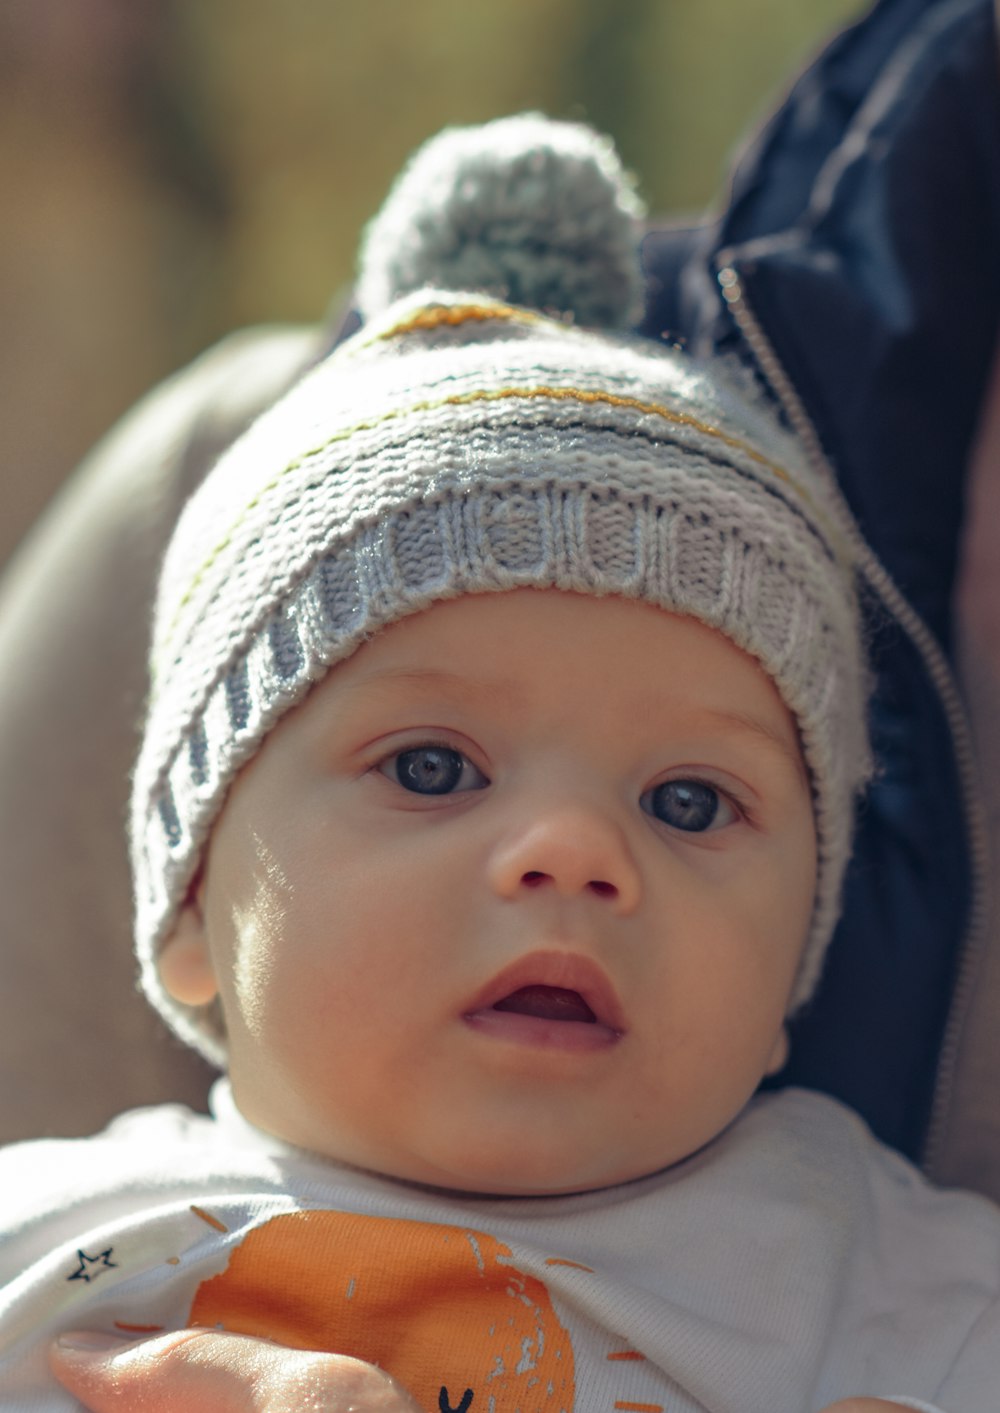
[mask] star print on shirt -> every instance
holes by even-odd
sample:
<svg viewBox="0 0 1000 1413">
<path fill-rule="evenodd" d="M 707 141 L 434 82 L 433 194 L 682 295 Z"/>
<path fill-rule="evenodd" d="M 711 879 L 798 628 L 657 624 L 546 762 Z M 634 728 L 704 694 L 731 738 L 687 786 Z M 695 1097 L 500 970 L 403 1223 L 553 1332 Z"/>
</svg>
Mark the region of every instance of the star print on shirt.
<svg viewBox="0 0 1000 1413">
<path fill-rule="evenodd" d="M 95 1280 L 107 1269 L 116 1268 L 117 1264 L 110 1259 L 113 1251 L 113 1247 L 93 1256 L 89 1255 L 79 1248 L 77 1254 L 80 1264 L 77 1270 L 67 1277 L 67 1281 L 81 1280 L 88 1284 Z"/>
</svg>

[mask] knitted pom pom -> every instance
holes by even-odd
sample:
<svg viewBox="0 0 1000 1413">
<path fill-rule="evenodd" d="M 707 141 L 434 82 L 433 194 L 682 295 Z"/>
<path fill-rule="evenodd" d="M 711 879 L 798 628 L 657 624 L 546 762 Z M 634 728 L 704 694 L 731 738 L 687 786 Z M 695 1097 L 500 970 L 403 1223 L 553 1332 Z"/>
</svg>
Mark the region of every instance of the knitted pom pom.
<svg viewBox="0 0 1000 1413">
<path fill-rule="evenodd" d="M 446 129 L 416 152 L 368 230 L 362 252 L 357 303 L 367 319 L 403 295 L 425 287 L 486 293 L 531 308 L 569 315 L 585 326 L 627 328 L 641 313 L 642 287 L 636 220 L 643 214 L 641 204 L 610 140 L 581 124 L 552 121 L 539 114 L 524 114 L 475 127 Z"/>
</svg>

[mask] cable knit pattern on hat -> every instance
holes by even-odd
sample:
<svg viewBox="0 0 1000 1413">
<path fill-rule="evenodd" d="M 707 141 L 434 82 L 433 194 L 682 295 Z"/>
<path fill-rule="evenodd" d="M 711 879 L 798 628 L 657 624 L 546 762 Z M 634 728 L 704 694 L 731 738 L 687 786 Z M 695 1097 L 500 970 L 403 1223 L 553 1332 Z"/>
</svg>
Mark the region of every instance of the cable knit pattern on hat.
<svg viewBox="0 0 1000 1413">
<path fill-rule="evenodd" d="M 843 505 L 835 488 L 810 466 L 798 444 L 764 410 L 745 401 L 720 373 L 669 349 L 577 327 L 471 290 L 421 290 L 385 308 L 273 408 L 225 455 L 184 512 L 165 561 L 155 622 L 151 701 L 133 797 L 132 830 L 139 955 L 146 992 L 179 1034 L 218 1062 L 225 1057 L 217 1010 L 181 1007 L 159 985 L 155 962 L 233 779 L 283 713 L 379 627 L 450 597 L 528 586 L 631 597 L 703 620 L 761 661 L 797 721 L 813 789 L 819 859 L 815 915 L 792 1001 L 798 1007 L 813 990 L 833 925 L 851 840 L 853 799 L 867 775 L 866 679 Z M 548 123 L 550 150 L 558 152 L 562 125 Z M 580 129 L 571 124 L 576 162 Z M 478 146 L 490 149 L 489 127 Z"/>
</svg>

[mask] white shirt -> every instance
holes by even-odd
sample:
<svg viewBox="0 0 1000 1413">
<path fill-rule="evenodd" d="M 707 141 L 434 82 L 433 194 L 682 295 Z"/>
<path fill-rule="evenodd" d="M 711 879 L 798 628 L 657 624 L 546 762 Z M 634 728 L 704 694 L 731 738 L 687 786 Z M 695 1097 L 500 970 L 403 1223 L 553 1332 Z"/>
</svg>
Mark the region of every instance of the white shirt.
<svg viewBox="0 0 1000 1413">
<path fill-rule="evenodd" d="M 876 1143 L 860 1119 L 829 1098 L 796 1089 L 758 1098 L 732 1126 L 701 1152 L 661 1173 L 618 1187 L 568 1197 L 495 1199 L 439 1192 L 338 1165 L 265 1136 L 242 1119 L 224 1080 L 213 1090 L 213 1118 L 170 1105 L 125 1115 L 93 1140 L 42 1140 L 0 1150 L 0 1411 L 64 1413 L 79 1406 L 47 1373 L 45 1347 L 62 1330 L 91 1327 L 130 1336 L 205 1323 L 378 1361 L 408 1386 L 428 1412 L 463 1408 L 465 1413 L 615 1413 L 812 1413 L 848 1395 L 894 1398 L 935 1413 L 996 1413 L 1000 1406 L 1000 1210 L 976 1195 L 934 1191 L 907 1161 Z"/>
</svg>

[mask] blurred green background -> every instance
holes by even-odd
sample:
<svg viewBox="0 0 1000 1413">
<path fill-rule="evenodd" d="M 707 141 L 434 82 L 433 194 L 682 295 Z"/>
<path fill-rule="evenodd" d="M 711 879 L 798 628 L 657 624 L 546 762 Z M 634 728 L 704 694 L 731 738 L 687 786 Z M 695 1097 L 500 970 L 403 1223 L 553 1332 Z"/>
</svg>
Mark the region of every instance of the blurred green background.
<svg viewBox="0 0 1000 1413">
<path fill-rule="evenodd" d="M 315 321 L 349 287 L 358 235 L 411 148 L 440 127 L 530 108 L 590 121 L 614 136 L 654 212 L 688 215 L 721 198 L 731 150 L 829 33 L 864 8 L 855 0 L 352 0 L 0 0 L 0 180 L 5 197 L 0 240 L 0 507 L 0 562 L 84 450 L 147 388 L 232 327 L 264 321 Z"/>
</svg>

